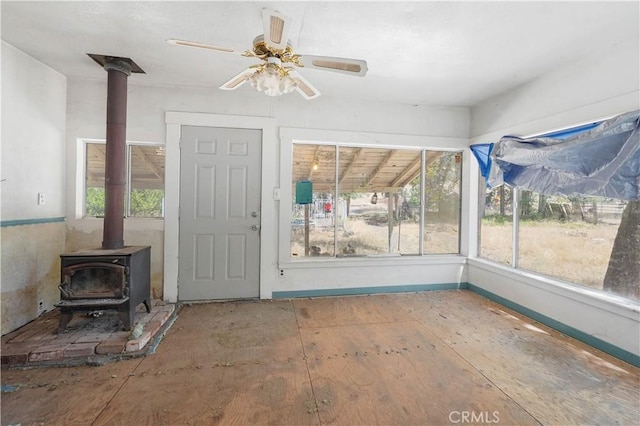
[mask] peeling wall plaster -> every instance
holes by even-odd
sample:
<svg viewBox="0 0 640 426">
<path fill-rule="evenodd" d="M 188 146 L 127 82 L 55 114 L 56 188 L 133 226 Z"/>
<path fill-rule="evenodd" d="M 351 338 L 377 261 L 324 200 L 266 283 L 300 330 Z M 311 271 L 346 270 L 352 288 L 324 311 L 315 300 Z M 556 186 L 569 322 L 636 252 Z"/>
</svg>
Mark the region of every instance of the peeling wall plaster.
<svg viewBox="0 0 640 426">
<path fill-rule="evenodd" d="M 2 283 L 1 304 L 1 331 L 3 335 L 25 324 L 38 316 L 39 301 L 43 301 L 42 310 L 47 311 L 54 309 L 53 304 L 59 301 L 59 291 L 57 287 L 60 277 L 60 260 L 59 256 L 65 249 L 66 226 L 64 222 L 53 223 L 2 227 L 0 233 L 2 243 L 0 251 L 1 261 L 1 269 L 0 278 Z"/>
</svg>

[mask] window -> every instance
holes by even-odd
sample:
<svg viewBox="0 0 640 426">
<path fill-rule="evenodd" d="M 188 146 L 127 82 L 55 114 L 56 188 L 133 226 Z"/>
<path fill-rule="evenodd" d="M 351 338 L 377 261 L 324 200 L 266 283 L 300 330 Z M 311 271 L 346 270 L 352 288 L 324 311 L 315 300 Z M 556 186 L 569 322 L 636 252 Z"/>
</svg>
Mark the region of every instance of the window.
<svg viewBox="0 0 640 426">
<path fill-rule="evenodd" d="M 631 111 L 606 120 L 529 138 L 504 136 L 497 145 L 479 144 L 471 147 L 479 162 L 482 175 L 496 177 L 495 182 L 502 181 L 528 189 L 509 189 L 503 185 L 489 191 L 479 191 L 482 216 L 480 222 L 481 240 L 479 244 L 480 256 L 526 270 L 594 289 L 607 291 L 633 300 L 640 300 L 640 202 L 637 189 L 637 127 L 639 111 Z M 512 223 L 508 224 L 508 209 L 512 212 Z M 512 234 L 511 247 L 507 237 L 510 228 Z"/>
<path fill-rule="evenodd" d="M 127 187 L 125 195 L 125 217 L 160 218 L 164 216 L 164 147 L 160 145 L 128 143 L 126 152 L 127 172 Z M 105 190 L 105 144 L 96 142 L 86 142 L 85 191 L 85 216 L 94 217 L 100 217 L 104 216 Z"/>
<path fill-rule="evenodd" d="M 487 188 L 484 180 L 481 176 L 480 181 L 481 201 L 479 235 L 479 252 L 480 256 L 507 265 L 512 265 L 513 252 L 512 193 L 511 188 L 506 185 L 502 185 L 496 188 L 492 189 Z"/>
<path fill-rule="evenodd" d="M 570 197 L 546 196 L 528 191 L 519 190 L 518 229 L 519 236 L 518 257 L 518 267 L 592 288 L 602 290 L 614 242 L 621 222 L 622 214 L 627 203 L 623 201 L 598 197 Z"/>
<path fill-rule="evenodd" d="M 462 158 L 460 152 L 441 152 L 427 151 L 426 156 L 424 193 L 425 197 L 425 211 L 424 252 L 431 254 L 459 253 L 459 235 L 461 200 L 461 168 Z"/>
<path fill-rule="evenodd" d="M 295 258 L 318 257 L 357 257 L 377 255 L 409 255 L 459 253 L 459 236 L 461 188 L 461 153 L 415 149 L 405 149 L 294 143 L 293 147 L 292 186 L 291 256 Z M 310 197 L 305 197 L 304 188 L 311 189 Z"/>
<path fill-rule="evenodd" d="M 482 216 L 480 222 L 479 256 L 521 269 L 599 290 L 611 291 L 623 296 L 638 300 L 638 288 L 617 289 L 615 284 L 605 278 L 608 270 L 615 240 L 618 235 L 627 201 L 601 197 L 577 197 L 547 196 L 526 190 L 517 190 L 518 202 L 517 221 L 514 227 L 512 207 L 512 195 L 515 191 L 506 184 L 491 190 L 485 188 L 485 199 L 480 198 Z M 513 249 L 513 233 L 516 233 L 518 245 Z"/>
<path fill-rule="evenodd" d="M 334 238 L 335 208 L 333 198 L 333 192 L 335 188 L 335 168 L 336 146 L 308 145 L 294 145 L 293 175 L 294 179 L 291 231 L 291 252 L 293 257 L 314 256 L 334 256 L 335 243 Z M 295 203 L 301 191 L 301 185 L 295 185 L 295 181 L 311 181 L 312 203 Z M 341 207 L 341 214 L 346 206 Z"/>
</svg>

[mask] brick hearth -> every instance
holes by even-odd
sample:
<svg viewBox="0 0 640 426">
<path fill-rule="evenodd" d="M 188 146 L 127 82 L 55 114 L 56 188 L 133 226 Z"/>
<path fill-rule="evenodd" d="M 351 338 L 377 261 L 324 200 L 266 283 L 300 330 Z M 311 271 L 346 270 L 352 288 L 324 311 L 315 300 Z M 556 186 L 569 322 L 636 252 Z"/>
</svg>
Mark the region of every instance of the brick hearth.
<svg viewBox="0 0 640 426">
<path fill-rule="evenodd" d="M 136 336 L 130 331 L 122 331 L 122 325 L 115 311 L 101 311 L 94 316 L 82 313 L 75 314 L 64 333 L 59 335 L 56 332 L 59 320 L 59 309 L 45 313 L 35 320 L 16 330 L 2 337 L 0 351 L 2 367 L 33 366 L 42 364 L 51 365 L 57 364 L 98 363 L 105 362 L 120 355 L 129 357 L 145 355 L 149 342 L 153 341 L 175 310 L 175 304 L 167 304 L 161 301 L 154 301 L 152 312 L 148 314 L 142 305 L 137 308 L 133 331 L 142 331 Z"/>
</svg>

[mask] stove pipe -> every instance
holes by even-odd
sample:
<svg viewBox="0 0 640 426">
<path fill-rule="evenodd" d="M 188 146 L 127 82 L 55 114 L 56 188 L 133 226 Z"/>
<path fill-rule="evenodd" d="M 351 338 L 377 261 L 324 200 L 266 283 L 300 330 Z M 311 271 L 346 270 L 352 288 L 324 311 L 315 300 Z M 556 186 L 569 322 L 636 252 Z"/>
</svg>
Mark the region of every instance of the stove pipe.
<svg viewBox="0 0 640 426">
<path fill-rule="evenodd" d="M 108 74 L 106 132 L 105 185 L 105 207 L 102 249 L 118 249 L 124 247 L 123 233 L 124 229 L 124 203 L 126 180 L 126 125 L 127 103 L 127 79 L 132 69 L 131 61 L 126 58 L 112 57 L 107 57 L 104 63 L 104 68 Z"/>
</svg>

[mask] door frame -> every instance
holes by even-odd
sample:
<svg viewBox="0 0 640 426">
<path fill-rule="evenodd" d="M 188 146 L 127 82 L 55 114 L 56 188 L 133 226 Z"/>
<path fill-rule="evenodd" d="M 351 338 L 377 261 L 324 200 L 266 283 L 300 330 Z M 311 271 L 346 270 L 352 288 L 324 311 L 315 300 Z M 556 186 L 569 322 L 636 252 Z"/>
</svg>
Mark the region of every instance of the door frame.
<svg viewBox="0 0 640 426">
<path fill-rule="evenodd" d="M 277 188 L 279 148 L 276 119 L 264 117 L 166 111 L 165 116 L 166 131 L 165 152 L 165 206 L 164 229 L 164 269 L 163 300 L 170 302 L 178 302 L 179 240 L 180 141 L 182 125 L 262 130 L 261 169 L 261 191 L 259 292 L 261 299 L 271 299 L 273 284 L 277 277 L 277 268 L 269 265 L 277 265 L 277 247 L 278 201 L 273 198 L 273 189 Z"/>
</svg>

